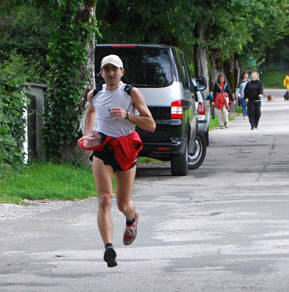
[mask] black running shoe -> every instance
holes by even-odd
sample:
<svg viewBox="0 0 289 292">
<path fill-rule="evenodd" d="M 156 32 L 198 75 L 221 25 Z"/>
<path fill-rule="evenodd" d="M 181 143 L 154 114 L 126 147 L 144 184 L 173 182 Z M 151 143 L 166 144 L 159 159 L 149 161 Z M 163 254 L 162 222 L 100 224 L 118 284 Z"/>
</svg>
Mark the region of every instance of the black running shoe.
<svg viewBox="0 0 289 292">
<path fill-rule="evenodd" d="M 117 255 L 114 249 L 112 248 L 114 247 L 108 247 L 105 249 L 104 256 L 104 261 L 106 262 L 108 267 L 113 267 L 117 266 L 116 257 Z"/>
</svg>

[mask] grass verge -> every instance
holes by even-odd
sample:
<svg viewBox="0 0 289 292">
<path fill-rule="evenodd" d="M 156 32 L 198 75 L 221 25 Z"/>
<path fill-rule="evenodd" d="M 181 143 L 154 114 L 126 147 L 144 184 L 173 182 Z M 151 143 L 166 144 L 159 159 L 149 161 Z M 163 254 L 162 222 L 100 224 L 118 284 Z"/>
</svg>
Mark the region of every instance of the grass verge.
<svg viewBox="0 0 289 292">
<path fill-rule="evenodd" d="M 270 68 L 266 70 L 261 74 L 261 81 L 263 82 L 264 88 L 284 88 L 283 83 L 284 78 L 286 75 L 286 71 L 284 70 L 274 68 Z"/>
<path fill-rule="evenodd" d="M 4 173 L 2 173 L 0 183 L 0 203 L 22 203 L 24 199 L 31 200 L 71 200 L 82 199 L 95 196 L 97 195 L 95 189 L 92 173 L 90 167 L 84 168 L 77 167 L 67 164 L 39 163 L 33 163 L 17 171 L 10 169 L 6 169 Z"/>
<path fill-rule="evenodd" d="M 209 130 L 211 130 L 215 128 L 219 127 L 220 123 L 219 125 L 219 121 L 218 116 L 215 116 L 214 120 L 211 116 L 209 124 Z M 229 113 L 229 118 L 228 116 L 229 121 L 234 120 L 234 116 L 230 114 Z M 236 110 L 236 113 L 239 114 L 239 112 L 240 111 Z"/>
<path fill-rule="evenodd" d="M 216 115 L 213 119 L 211 116 L 209 123 L 209 130 L 211 130 L 219 126 L 219 120 L 217 116 Z"/>
<path fill-rule="evenodd" d="M 158 163 L 160 160 L 148 157 L 139 157 L 138 159 L 138 163 L 142 164 L 143 163 Z"/>
</svg>

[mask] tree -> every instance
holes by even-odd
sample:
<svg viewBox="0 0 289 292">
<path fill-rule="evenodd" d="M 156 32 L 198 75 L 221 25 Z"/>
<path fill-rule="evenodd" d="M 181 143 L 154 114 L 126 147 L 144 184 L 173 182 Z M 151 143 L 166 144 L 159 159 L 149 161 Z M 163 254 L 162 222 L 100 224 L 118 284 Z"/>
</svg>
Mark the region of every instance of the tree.
<svg viewBox="0 0 289 292">
<path fill-rule="evenodd" d="M 32 1 L 28 1 L 12 0 L 14 1 L 3 0 L 0 4 L 0 61 L 3 62 L 9 59 L 11 54 L 20 56 L 27 64 L 24 72 L 28 81 L 33 82 L 45 83 L 47 78 L 46 73 L 48 69 L 46 58 L 48 51 L 47 47 L 48 41 L 49 20 L 50 16 L 45 10 L 38 7 Z"/>
<path fill-rule="evenodd" d="M 285 28 L 288 17 L 288 4 L 286 0 L 259 0 L 255 1 L 229 0 L 216 1 L 209 0 L 205 1 L 194 1 L 194 5 L 185 5 L 181 13 L 192 14 L 191 27 L 195 27 L 194 34 L 196 41 L 191 43 L 195 44 L 194 62 L 196 75 L 209 75 L 206 71 L 207 63 L 210 67 L 211 87 L 219 71 L 225 71 L 230 83 L 234 87 L 240 70 L 239 61 L 243 61 L 245 56 L 256 58 L 258 64 L 262 59 L 266 47 L 271 46 L 279 39 L 282 32 Z M 184 6 L 185 1 L 181 1 Z"/>
<path fill-rule="evenodd" d="M 50 32 L 50 36 L 48 62 L 50 66 L 49 81 L 49 87 L 46 98 L 45 133 L 46 149 L 48 157 L 53 159 L 74 158 L 76 149 L 76 142 L 78 135 L 79 120 L 84 107 L 86 94 L 89 88 L 93 86 L 94 82 L 94 33 L 97 32 L 96 25 L 94 19 L 96 1 L 66 0 L 59 1 L 50 1 L 49 5 L 52 9 L 52 28 Z M 89 56 L 92 60 L 87 60 Z"/>
<path fill-rule="evenodd" d="M 259 0 L 252 8 L 250 16 L 251 16 L 252 21 L 250 25 L 250 30 L 252 35 L 251 40 L 244 49 L 240 55 L 240 59 L 242 58 L 244 63 L 247 64 L 253 58 L 256 62 L 257 65 L 263 63 L 266 58 L 266 53 L 268 49 L 272 49 L 278 41 L 286 36 L 286 32 L 288 29 L 289 4 L 287 0 Z"/>
</svg>

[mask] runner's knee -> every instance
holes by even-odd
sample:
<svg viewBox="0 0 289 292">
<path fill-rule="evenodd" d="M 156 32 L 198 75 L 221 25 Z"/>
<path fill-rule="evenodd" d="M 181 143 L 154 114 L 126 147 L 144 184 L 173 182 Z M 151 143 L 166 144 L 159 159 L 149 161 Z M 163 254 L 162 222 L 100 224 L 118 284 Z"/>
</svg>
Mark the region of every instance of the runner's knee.
<svg viewBox="0 0 289 292">
<path fill-rule="evenodd" d="M 112 202 L 112 195 L 109 193 L 104 193 L 100 192 L 99 195 L 98 201 L 99 203 L 99 207 L 100 209 L 104 209 L 111 208 Z"/>
<path fill-rule="evenodd" d="M 118 208 L 122 213 L 126 213 L 129 208 L 129 202 L 125 201 L 119 201 L 117 202 Z"/>
</svg>

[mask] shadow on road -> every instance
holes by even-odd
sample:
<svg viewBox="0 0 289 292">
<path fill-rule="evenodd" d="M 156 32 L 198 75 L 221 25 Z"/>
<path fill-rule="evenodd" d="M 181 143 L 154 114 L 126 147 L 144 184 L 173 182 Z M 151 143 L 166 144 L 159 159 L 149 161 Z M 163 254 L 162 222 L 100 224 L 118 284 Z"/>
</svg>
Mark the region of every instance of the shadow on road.
<svg viewBox="0 0 289 292">
<path fill-rule="evenodd" d="M 171 171 L 170 167 L 139 167 L 138 165 L 137 169 L 136 174 L 137 177 L 144 176 L 162 176 L 160 177 L 167 176 L 171 176 Z"/>
</svg>

